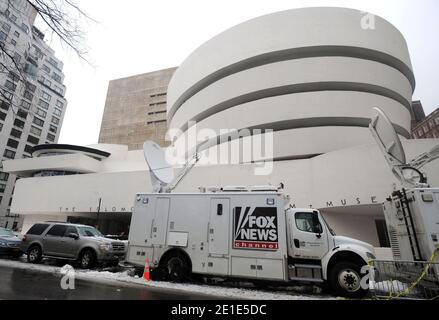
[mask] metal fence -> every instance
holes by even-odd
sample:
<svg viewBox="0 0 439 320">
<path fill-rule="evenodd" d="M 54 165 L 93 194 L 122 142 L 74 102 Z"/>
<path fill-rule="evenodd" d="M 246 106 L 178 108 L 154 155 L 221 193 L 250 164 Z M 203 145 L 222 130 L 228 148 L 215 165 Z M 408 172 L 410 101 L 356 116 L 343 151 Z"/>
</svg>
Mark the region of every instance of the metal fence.
<svg viewBox="0 0 439 320">
<path fill-rule="evenodd" d="M 373 269 L 373 276 L 370 280 L 370 286 L 372 294 L 377 298 L 396 299 L 412 298 L 413 299 L 439 299 L 439 262 L 433 262 L 397 261 L 374 260 L 372 263 Z"/>
</svg>

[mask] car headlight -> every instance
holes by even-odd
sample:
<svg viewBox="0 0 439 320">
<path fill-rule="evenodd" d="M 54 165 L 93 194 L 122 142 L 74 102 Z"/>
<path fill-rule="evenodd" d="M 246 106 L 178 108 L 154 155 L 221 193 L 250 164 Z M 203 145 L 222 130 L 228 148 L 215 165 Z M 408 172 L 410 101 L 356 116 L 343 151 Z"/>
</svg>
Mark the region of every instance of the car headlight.
<svg viewBox="0 0 439 320">
<path fill-rule="evenodd" d="M 7 243 L 5 242 L 0 242 L 0 246 L 2 247 L 6 247 L 7 245 Z"/>
<path fill-rule="evenodd" d="M 100 250 L 105 251 L 110 251 L 112 247 L 111 244 L 112 243 L 103 243 L 99 245 Z"/>
<path fill-rule="evenodd" d="M 366 252 L 366 254 L 370 261 L 371 260 L 375 260 L 376 258 L 377 257 L 373 254 L 369 252 Z"/>
</svg>

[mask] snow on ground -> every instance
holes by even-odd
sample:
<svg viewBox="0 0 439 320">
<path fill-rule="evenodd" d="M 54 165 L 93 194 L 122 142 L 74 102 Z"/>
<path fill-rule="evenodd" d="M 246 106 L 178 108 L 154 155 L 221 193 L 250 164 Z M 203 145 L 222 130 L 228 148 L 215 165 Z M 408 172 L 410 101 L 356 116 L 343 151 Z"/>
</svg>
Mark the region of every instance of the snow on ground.
<svg viewBox="0 0 439 320">
<path fill-rule="evenodd" d="M 302 293 L 304 287 L 295 287 L 299 292 L 289 291 L 285 290 L 281 291 L 273 291 L 257 290 L 245 288 L 230 287 L 226 287 L 215 285 L 193 284 L 185 283 L 175 283 L 160 281 L 152 281 L 146 282 L 144 279 L 137 276 L 131 276 L 128 271 L 118 272 L 114 272 L 95 270 L 87 270 L 75 269 L 75 278 L 90 281 L 120 283 L 175 290 L 225 297 L 229 298 L 242 299 L 271 300 L 300 300 L 335 299 L 334 297 L 321 295 L 305 294 Z M 64 273 L 65 267 L 61 267 L 45 264 L 31 264 L 24 261 L 24 259 L 16 260 L 10 260 L 0 259 L 0 266 L 44 272 L 47 272 L 60 275 Z"/>
</svg>

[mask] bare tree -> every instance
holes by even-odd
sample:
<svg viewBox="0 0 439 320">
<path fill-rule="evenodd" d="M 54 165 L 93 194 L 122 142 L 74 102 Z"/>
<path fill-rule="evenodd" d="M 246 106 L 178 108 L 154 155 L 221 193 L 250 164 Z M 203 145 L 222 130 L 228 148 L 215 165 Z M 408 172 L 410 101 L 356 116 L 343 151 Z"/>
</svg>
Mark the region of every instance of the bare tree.
<svg viewBox="0 0 439 320">
<path fill-rule="evenodd" d="M 59 40 L 63 46 L 69 48 L 75 52 L 79 58 L 87 62 L 87 49 L 85 45 L 85 31 L 82 29 L 85 22 L 93 20 L 72 0 L 0 0 L 5 2 L 4 7 L 5 8 L 1 14 L 7 17 L 11 12 L 17 12 L 25 16 L 26 12 L 23 12 L 23 3 L 35 10 L 36 14 L 42 21 L 52 34 L 54 38 Z M 8 83 L 15 92 L 15 86 L 20 86 L 26 90 L 33 87 L 26 69 L 26 63 L 22 63 L 21 57 L 18 57 L 13 49 L 9 49 L 5 42 L 0 41 L 0 73 L 6 74 L 12 81 Z M 10 110 L 16 114 L 23 108 L 14 96 L 0 89 L 0 97 L 7 101 L 11 107 Z M 33 112 L 28 109 L 24 112 Z M 32 37 L 32 30 L 29 31 Z"/>
</svg>

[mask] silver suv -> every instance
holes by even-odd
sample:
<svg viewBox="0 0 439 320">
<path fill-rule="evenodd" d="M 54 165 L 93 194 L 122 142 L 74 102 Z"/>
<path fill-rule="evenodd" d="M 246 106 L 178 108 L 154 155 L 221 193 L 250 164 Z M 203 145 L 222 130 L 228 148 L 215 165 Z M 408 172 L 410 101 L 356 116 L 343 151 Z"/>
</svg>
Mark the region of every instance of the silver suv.
<svg viewBox="0 0 439 320">
<path fill-rule="evenodd" d="M 82 268 L 91 268 L 98 263 L 106 263 L 117 264 L 119 260 L 124 260 L 126 252 L 126 247 L 124 242 L 106 238 L 95 228 L 91 226 L 76 224 L 53 222 L 46 222 L 42 223 L 37 223 L 32 226 L 23 238 L 21 246 L 21 250 L 27 254 L 27 258 L 30 263 L 39 263 L 43 257 L 71 260 L 77 260 Z"/>
</svg>

